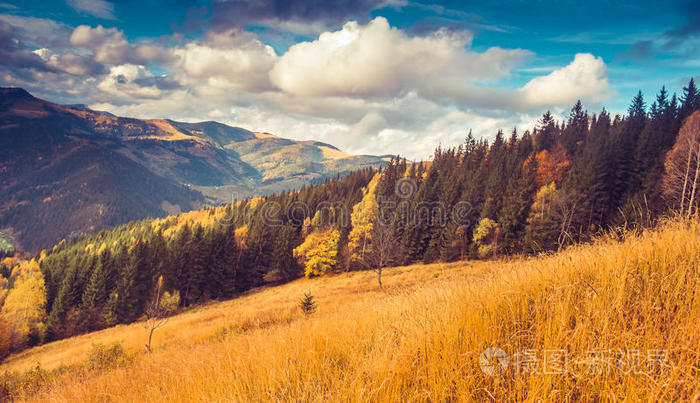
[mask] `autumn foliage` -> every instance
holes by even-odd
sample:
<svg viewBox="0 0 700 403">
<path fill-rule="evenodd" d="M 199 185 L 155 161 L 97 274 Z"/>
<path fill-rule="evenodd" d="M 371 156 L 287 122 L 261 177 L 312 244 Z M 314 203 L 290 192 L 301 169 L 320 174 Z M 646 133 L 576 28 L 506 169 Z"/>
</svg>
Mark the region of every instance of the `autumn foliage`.
<svg viewBox="0 0 700 403">
<path fill-rule="evenodd" d="M 44 279 L 36 261 L 32 260 L 22 262 L 13 269 L 11 276 L 13 286 L 8 292 L 0 313 L 0 317 L 9 324 L 11 335 L 11 349 L 19 350 L 31 343 L 35 344 L 42 338 L 45 327 L 43 322 L 46 318 L 45 303 L 46 305 Z"/>
<path fill-rule="evenodd" d="M 571 165 L 571 161 L 565 148 L 558 142 L 552 149 L 552 151 L 544 150 L 535 155 L 535 159 L 537 166 L 537 172 L 536 181 L 539 187 L 552 182 L 557 183 L 561 183 Z"/>
<path fill-rule="evenodd" d="M 10 325 L 6 320 L 0 318 L 0 362 L 4 359 L 9 355 L 11 351 L 11 347 L 12 337 Z"/>
<path fill-rule="evenodd" d="M 332 271 L 337 264 L 338 246 L 340 235 L 339 231 L 332 228 L 324 230 L 316 231 L 309 234 L 301 245 L 294 249 L 294 256 L 300 260 L 304 267 L 305 276 L 309 278 L 323 275 Z"/>
</svg>

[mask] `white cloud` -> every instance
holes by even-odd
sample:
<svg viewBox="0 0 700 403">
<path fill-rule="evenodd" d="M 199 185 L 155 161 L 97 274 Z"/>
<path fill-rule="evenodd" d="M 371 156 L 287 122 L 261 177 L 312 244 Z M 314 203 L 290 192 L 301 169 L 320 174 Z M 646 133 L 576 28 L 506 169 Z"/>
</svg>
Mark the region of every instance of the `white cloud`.
<svg viewBox="0 0 700 403">
<path fill-rule="evenodd" d="M 569 65 L 553 71 L 548 75 L 537 77 L 528 82 L 522 89 L 525 102 L 530 106 L 570 105 L 578 100 L 596 103 L 609 99 L 612 94 L 607 75 L 607 69 L 603 59 L 588 53 L 581 53 L 576 55 L 574 59 Z"/>
<path fill-rule="evenodd" d="M 150 61 L 168 62 L 172 57 L 169 50 L 148 44 L 133 44 L 127 41 L 122 31 L 115 28 L 104 28 L 101 24 L 94 28 L 86 25 L 82 25 L 75 28 L 69 38 L 71 46 L 84 47 L 89 49 L 93 52 L 94 60 L 99 63 L 117 65 L 127 63 L 142 64 L 146 64 Z"/>
<path fill-rule="evenodd" d="M 115 20 L 113 4 L 105 0 L 67 0 L 68 5 L 77 11 L 85 13 L 103 19 Z"/>
<path fill-rule="evenodd" d="M 171 52 L 180 60 L 175 64 L 182 72 L 183 80 L 194 85 L 202 84 L 221 89 L 230 89 L 248 91 L 258 91 L 270 88 L 268 73 L 277 58 L 274 50 L 269 46 L 262 43 L 249 34 L 236 31 L 229 31 L 224 33 L 210 33 L 202 42 L 192 42 Z"/>
<path fill-rule="evenodd" d="M 102 73 L 103 69 L 103 66 L 87 57 L 70 52 L 58 54 L 46 48 L 42 48 L 34 51 L 34 53 L 41 57 L 45 61 L 47 66 L 49 66 L 57 71 L 61 71 L 73 75 L 78 76 L 93 75 Z"/>
<path fill-rule="evenodd" d="M 365 26 L 352 21 L 345 24 L 341 30 L 322 33 L 316 41 L 295 44 L 279 59 L 270 73 L 271 82 L 288 93 L 309 96 L 371 96 L 390 97 L 418 88 L 429 86 L 434 82 L 454 81 L 465 82 L 491 81 L 509 73 L 510 69 L 529 53 L 520 49 L 512 50 L 493 48 L 483 53 L 469 52 L 465 47 L 470 44 L 472 35 L 467 32 L 454 33 L 442 30 L 426 36 L 409 37 L 405 32 L 391 27 L 385 18 L 377 17 Z"/>
<path fill-rule="evenodd" d="M 162 97 L 167 93 L 157 86 L 155 81 L 156 77 L 149 72 L 144 66 L 126 64 L 112 67 L 107 75 L 97 86 L 98 89 L 107 93 L 123 98 L 140 99 L 157 99 Z"/>
</svg>

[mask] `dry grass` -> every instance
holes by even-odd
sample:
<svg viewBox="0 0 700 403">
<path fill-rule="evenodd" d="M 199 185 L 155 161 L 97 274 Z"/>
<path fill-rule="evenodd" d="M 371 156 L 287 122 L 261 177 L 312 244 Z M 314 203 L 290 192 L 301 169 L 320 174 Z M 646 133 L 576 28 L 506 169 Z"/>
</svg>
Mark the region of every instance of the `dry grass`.
<svg viewBox="0 0 700 403">
<path fill-rule="evenodd" d="M 632 401 L 691 400 L 700 394 L 700 224 L 669 223 L 658 231 L 629 237 L 624 243 L 603 239 L 592 245 L 575 247 L 555 256 L 519 260 L 402 267 L 385 271 L 385 292 L 377 291 L 373 274 L 368 272 L 299 281 L 179 315 L 155 334 L 156 351 L 152 354 L 141 353 L 126 367 L 110 371 L 81 371 L 59 376 L 29 400 L 50 401 L 373 401 L 522 400 L 591 401 L 628 399 Z M 40 362 L 44 368 L 84 361 L 92 341 L 122 341 L 128 351 L 142 351 L 146 333 L 137 323 L 46 345 L 13 357 L 2 368 L 22 369 Z M 486 377 L 478 367 L 478 355 L 488 346 L 499 346 L 511 355 L 509 370 L 501 377 Z M 637 370 L 626 374 L 627 367 L 593 365 L 589 351 L 641 352 Z M 543 360 L 546 350 L 567 350 L 567 369 L 560 374 L 543 374 Z M 295 304 L 307 289 L 316 296 L 320 310 L 309 319 L 303 319 Z M 538 359 L 534 373 L 517 373 L 514 353 L 532 349 Z M 646 367 L 648 350 L 666 350 L 669 358 L 662 369 Z"/>
</svg>

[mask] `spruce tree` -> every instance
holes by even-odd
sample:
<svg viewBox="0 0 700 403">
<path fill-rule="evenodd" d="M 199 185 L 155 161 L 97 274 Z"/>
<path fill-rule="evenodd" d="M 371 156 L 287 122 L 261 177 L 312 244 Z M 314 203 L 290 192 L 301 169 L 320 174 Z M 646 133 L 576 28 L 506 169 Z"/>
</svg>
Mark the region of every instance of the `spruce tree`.
<svg viewBox="0 0 700 403">
<path fill-rule="evenodd" d="M 535 137 L 535 149 L 537 152 L 550 149 L 555 143 L 557 135 L 557 128 L 553 117 L 550 111 L 546 111 L 543 115 L 538 124 L 537 134 Z"/>
<path fill-rule="evenodd" d="M 204 230 L 201 225 L 197 224 L 193 229 L 192 236 L 187 246 L 189 253 L 189 258 L 184 269 L 183 287 L 184 291 L 183 297 L 185 305 L 191 305 L 199 301 L 202 296 L 205 288 L 207 267 L 206 268 L 207 250 L 206 240 Z"/>
<path fill-rule="evenodd" d="M 700 93 L 698 89 L 695 84 L 694 79 L 691 77 L 687 86 L 683 88 L 683 94 L 681 98 L 681 105 L 679 113 L 679 119 L 681 123 L 696 110 L 700 110 Z"/>
</svg>

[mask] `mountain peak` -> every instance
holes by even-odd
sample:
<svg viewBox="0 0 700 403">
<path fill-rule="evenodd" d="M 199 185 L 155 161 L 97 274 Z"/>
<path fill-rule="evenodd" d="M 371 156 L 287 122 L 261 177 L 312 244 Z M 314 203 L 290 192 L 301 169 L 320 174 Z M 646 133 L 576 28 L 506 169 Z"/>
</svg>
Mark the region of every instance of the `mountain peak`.
<svg viewBox="0 0 700 403">
<path fill-rule="evenodd" d="M 15 87 L 0 87 L 0 110 L 7 109 L 21 101 L 32 101 L 37 99 L 25 90 L 21 88 Z"/>
<path fill-rule="evenodd" d="M 0 87 L 0 95 L 3 99 L 33 99 L 34 97 L 28 92 L 22 88 L 16 87 Z"/>
</svg>

